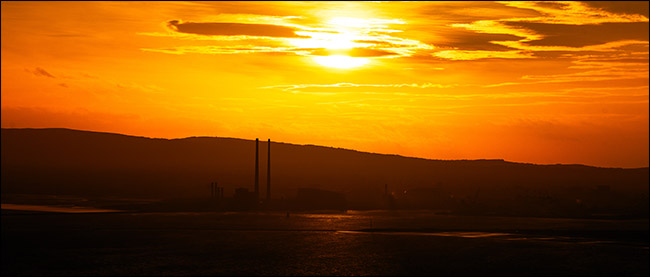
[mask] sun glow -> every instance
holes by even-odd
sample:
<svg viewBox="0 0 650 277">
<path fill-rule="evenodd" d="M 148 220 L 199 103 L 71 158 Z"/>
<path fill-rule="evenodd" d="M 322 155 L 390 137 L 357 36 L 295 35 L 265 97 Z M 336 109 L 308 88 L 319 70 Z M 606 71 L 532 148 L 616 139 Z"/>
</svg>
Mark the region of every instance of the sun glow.
<svg viewBox="0 0 650 277">
<path fill-rule="evenodd" d="M 370 19 L 364 19 L 348 17 L 335 17 L 323 22 L 322 27 L 301 31 L 297 31 L 294 33 L 304 38 L 289 38 L 288 43 L 296 47 L 307 49 L 308 53 L 306 55 L 311 56 L 314 61 L 323 66 L 343 69 L 359 67 L 367 64 L 371 61 L 369 57 L 355 57 L 365 55 L 352 54 L 357 50 L 373 46 L 375 41 L 382 41 L 387 39 L 385 35 L 379 36 L 373 33 L 379 30 L 388 32 L 393 30 L 386 29 L 389 24 L 403 24 L 404 22 L 400 20 Z"/>
<path fill-rule="evenodd" d="M 348 28 L 386 28 L 389 26 L 386 24 L 405 24 L 404 20 L 396 19 L 366 19 L 347 17 L 335 17 L 327 21 L 327 23 L 334 26 L 338 26 Z"/>
<path fill-rule="evenodd" d="M 330 25 L 348 27 L 357 28 L 370 27 L 373 25 L 367 20 L 358 18 L 344 17 L 337 17 L 331 19 L 326 22 L 330 24 Z"/>
<path fill-rule="evenodd" d="M 371 44 L 355 42 L 355 40 L 361 40 L 365 38 L 353 34 L 342 32 L 334 33 L 316 32 L 300 31 L 295 33 L 304 36 L 308 36 L 311 38 L 305 39 L 289 39 L 290 43 L 298 47 L 309 48 L 341 49 L 348 49 L 356 47 L 365 47 Z"/>
<path fill-rule="evenodd" d="M 319 64 L 324 66 L 344 69 L 357 67 L 362 66 L 370 62 L 368 58 L 355 57 L 351 57 L 343 55 L 331 55 L 329 56 L 314 56 L 313 60 Z"/>
</svg>

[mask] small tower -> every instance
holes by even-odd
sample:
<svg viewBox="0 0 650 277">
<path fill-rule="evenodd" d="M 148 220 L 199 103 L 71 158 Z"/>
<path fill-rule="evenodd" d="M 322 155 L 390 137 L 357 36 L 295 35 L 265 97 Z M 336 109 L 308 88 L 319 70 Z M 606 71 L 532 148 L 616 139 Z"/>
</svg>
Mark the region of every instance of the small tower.
<svg viewBox="0 0 650 277">
<path fill-rule="evenodd" d="M 271 155 L 270 151 L 271 147 L 271 142 L 269 138 L 267 148 L 268 148 L 267 153 L 268 151 L 267 162 L 267 193 L 266 198 L 267 202 L 270 201 L 271 189 L 271 166 L 270 168 L 271 160 Z"/>
<path fill-rule="evenodd" d="M 259 199 L 259 138 L 256 138 L 256 142 L 255 161 L 255 173 L 254 190 L 255 198 L 257 202 Z"/>
</svg>

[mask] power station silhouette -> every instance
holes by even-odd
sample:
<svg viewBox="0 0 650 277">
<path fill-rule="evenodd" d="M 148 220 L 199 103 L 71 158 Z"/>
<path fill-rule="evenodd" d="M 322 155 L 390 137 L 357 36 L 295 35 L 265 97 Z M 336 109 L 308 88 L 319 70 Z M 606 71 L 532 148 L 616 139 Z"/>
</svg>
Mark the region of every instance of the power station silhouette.
<svg viewBox="0 0 650 277">
<path fill-rule="evenodd" d="M 259 138 L 256 138 L 255 164 L 255 176 L 254 191 L 255 197 L 257 202 L 259 202 L 259 147 Z M 271 197 L 271 193 L 270 176 L 271 169 L 270 165 L 271 159 L 271 141 L 272 140 L 268 139 L 267 146 L 267 158 L 268 156 L 267 163 L 267 188 L 266 201 L 270 201 Z"/>
<path fill-rule="evenodd" d="M 257 209 L 263 207 L 268 209 L 271 201 L 271 189 L 270 176 L 271 169 L 270 165 L 271 157 L 270 153 L 271 147 L 271 140 L 268 138 L 267 145 L 267 158 L 268 156 L 267 165 L 267 189 L 265 201 L 261 202 L 260 195 L 260 178 L 259 173 L 260 169 L 259 154 L 259 138 L 256 138 L 255 143 L 255 153 L 254 176 L 254 189 L 252 193 L 247 188 L 237 188 L 233 197 L 233 201 L 232 205 L 234 209 L 241 210 L 246 210 Z"/>
<path fill-rule="evenodd" d="M 296 188 L 296 197 L 290 198 L 272 199 L 271 194 L 271 140 L 267 139 L 267 160 L 266 195 L 263 200 L 260 196 L 260 155 L 259 138 L 256 138 L 255 143 L 254 178 L 254 184 L 252 193 L 249 189 L 240 187 L 235 189 L 232 199 L 225 199 L 224 194 L 224 187 L 219 187 L 216 182 L 211 183 L 211 198 L 216 200 L 217 205 L 220 209 L 233 210 L 256 210 L 260 209 L 269 210 L 283 210 L 287 209 L 296 210 L 316 210 L 320 209 L 339 210 L 346 210 L 346 201 L 344 196 L 340 193 L 310 188 Z"/>
</svg>

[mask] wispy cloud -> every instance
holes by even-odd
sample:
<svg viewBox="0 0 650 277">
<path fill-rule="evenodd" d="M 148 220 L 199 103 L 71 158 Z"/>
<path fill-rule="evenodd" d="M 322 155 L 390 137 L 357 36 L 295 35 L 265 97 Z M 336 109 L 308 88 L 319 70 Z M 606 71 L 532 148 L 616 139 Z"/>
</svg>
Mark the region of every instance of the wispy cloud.
<svg viewBox="0 0 650 277">
<path fill-rule="evenodd" d="M 279 85 L 273 86 L 261 87 L 261 89 L 280 89 L 284 91 L 295 91 L 303 89 L 312 88 L 362 88 L 366 87 L 373 88 L 450 88 L 457 87 L 457 84 L 441 84 L 425 83 L 419 84 L 415 83 L 409 84 L 405 83 L 401 84 L 366 84 L 344 83 L 337 83 L 335 84 L 307 84 L 285 85 Z"/>
<path fill-rule="evenodd" d="M 534 10 L 543 14 L 543 16 L 537 17 L 533 17 L 506 19 L 504 21 L 536 22 L 541 23 L 566 24 L 579 25 L 596 24 L 618 22 L 648 22 L 648 17 L 638 14 L 616 13 L 593 7 L 588 4 L 577 1 L 549 2 L 551 1 L 505 1 L 500 3 L 509 6 L 518 8 Z"/>
<path fill-rule="evenodd" d="M 433 56 L 452 60 L 471 60 L 491 58 L 516 59 L 535 58 L 532 52 L 528 51 L 498 51 L 476 50 L 444 50 L 432 54 Z"/>
<path fill-rule="evenodd" d="M 234 46 L 185 46 L 153 49 L 146 48 L 142 48 L 143 51 L 157 52 L 171 54 L 186 54 L 190 53 L 201 54 L 238 54 L 261 53 L 276 53 L 285 54 L 308 55 L 311 53 L 312 49 L 306 49 L 295 47 L 276 47 L 264 46 L 242 45 L 236 45 Z"/>
<path fill-rule="evenodd" d="M 458 60 L 466 60 L 498 57 L 503 58 L 536 58 L 540 55 L 531 55 L 531 53 L 545 51 L 571 51 L 576 52 L 599 51 L 610 51 L 614 48 L 630 44 L 648 44 L 648 19 L 645 15 L 635 14 L 613 13 L 578 2 L 516 2 L 498 2 L 511 7 L 534 10 L 542 16 L 479 20 L 468 23 L 453 23 L 451 27 L 469 30 L 481 34 L 504 35 L 519 37 L 519 39 L 494 39 L 487 43 L 507 48 L 489 51 L 482 49 L 473 50 L 457 49 L 449 50 L 443 49 L 432 56 Z"/>
<path fill-rule="evenodd" d="M 394 25 L 402 25 L 406 23 L 400 19 L 362 18 L 334 18 L 326 22 L 297 20 L 305 18 L 295 16 L 275 17 L 252 15 L 232 15 L 222 14 L 212 22 L 184 22 L 180 20 L 168 20 L 168 30 L 164 32 L 143 32 L 138 35 L 175 38 L 185 40 L 196 40 L 213 41 L 214 45 L 192 46 L 187 45 L 163 48 L 144 48 L 140 50 L 174 54 L 196 53 L 209 54 L 281 53 L 309 56 L 346 55 L 353 57 L 378 58 L 391 58 L 414 55 L 419 52 L 435 49 L 434 46 L 416 40 L 393 35 L 403 31 L 390 27 Z"/>
<path fill-rule="evenodd" d="M 204 35 L 212 35 L 227 36 L 240 35 L 257 36 L 280 37 L 304 37 L 294 33 L 300 29 L 285 26 L 265 24 L 259 24 L 220 22 L 182 22 L 178 20 L 173 20 L 168 22 L 168 26 L 177 32 Z"/>
<path fill-rule="evenodd" d="M 56 77 L 48 72 L 44 69 L 39 67 L 36 67 L 36 68 L 32 70 L 27 69 L 25 70 L 37 76 L 42 76 L 52 78 L 56 78 Z"/>
</svg>

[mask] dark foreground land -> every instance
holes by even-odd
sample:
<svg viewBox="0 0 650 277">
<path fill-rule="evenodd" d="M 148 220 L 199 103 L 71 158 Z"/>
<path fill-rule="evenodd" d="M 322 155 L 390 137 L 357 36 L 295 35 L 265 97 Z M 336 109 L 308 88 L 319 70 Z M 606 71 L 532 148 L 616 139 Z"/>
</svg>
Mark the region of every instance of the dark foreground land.
<svg viewBox="0 0 650 277">
<path fill-rule="evenodd" d="M 82 214 L 27 212 L 2 210 L 2 276 L 23 275 L 314 275 L 621 275 L 649 275 L 648 220 L 566 219 L 439 215 L 429 211 L 350 211 L 342 213 L 311 213 L 257 212 L 137 213 L 90 213 Z"/>
</svg>

